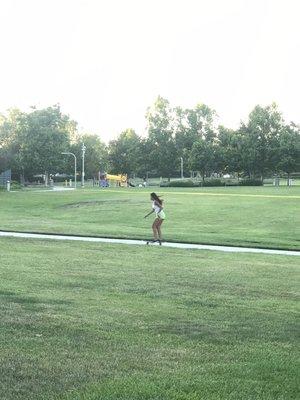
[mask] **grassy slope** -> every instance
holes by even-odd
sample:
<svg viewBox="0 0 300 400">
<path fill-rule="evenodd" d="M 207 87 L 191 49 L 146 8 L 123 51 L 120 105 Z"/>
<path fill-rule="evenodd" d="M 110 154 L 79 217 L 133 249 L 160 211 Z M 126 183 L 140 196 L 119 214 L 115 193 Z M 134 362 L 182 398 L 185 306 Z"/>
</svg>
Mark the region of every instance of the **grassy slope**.
<svg viewBox="0 0 300 400">
<path fill-rule="evenodd" d="M 167 219 L 164 225 L 164 236 L 166 240 L 206 243 L 298 249 L 300 248 L 300 221 L 299 216 L 300 188 L 274 188 L 210 188 L 190 190 L 174 189 L 161 191 L 164 195 L 166 206 Z M 31 231 L 137 238 L 146 238 L 151 236 L 151 218 L 145 221 L 143 217 L 150 207 L 149 190 L 128 190 L 124 189 L 104 190 L 98 189 L 64 193 L 44 192 L 0 193 L 0 213 L 1 229 Z"/>
<path fill-rule="evenodd" d="M 0 398 L 8 400 L 102 400 L 138 400 L 142 399 L 189 400 L 259 399 L 286 400 L 297 398 L 297 339 L 296 320 L 299 306 L 297 302 L 298 258 L 292 257 L 197 252 L 160 248 L 135 247 L 66 242 L 0 239 L 0 303 L 1 309 L 0 332 Z"/>
</svg>

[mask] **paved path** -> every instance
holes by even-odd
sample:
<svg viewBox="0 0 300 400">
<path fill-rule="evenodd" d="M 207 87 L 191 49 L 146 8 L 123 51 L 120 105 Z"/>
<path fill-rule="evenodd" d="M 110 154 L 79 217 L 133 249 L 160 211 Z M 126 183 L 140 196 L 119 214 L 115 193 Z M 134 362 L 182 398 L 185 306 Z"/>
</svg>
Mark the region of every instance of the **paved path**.
<svg viewBox="0 0 300 400">
<path fill-rule="evenodd" d="M 58 240 L 81 241 L 91 242 L 106 243 L 118 244 L 137 245 L 144 245 L 147 243 L 142 240 L 116 239 L 95 237 L 75 236 L 48 234 L 21 233 L 17 232 L 12 232 L 0 231 L 0 237 L 9 237 L 24 238 L 43 239 Z M 300 251 L 277 250 L 253 248 L 237 247 L 223 246 L 211 245 L 191 244 L 181 243 L 163 242 L 162 247 L 178 248 L 183 249 L 204 250 L 208 250 L 228 252 L 250 253 L 271 254 L 296 256 L 300 256 Z"/>
<path fill-rule="evenodd" d="M 65 187 L 59 186 L 56 186 L 52 187 L 52 190 L 55 191 L 66 191 L 75 190 L 75 188 L 73 187 Z"/>
</svg>

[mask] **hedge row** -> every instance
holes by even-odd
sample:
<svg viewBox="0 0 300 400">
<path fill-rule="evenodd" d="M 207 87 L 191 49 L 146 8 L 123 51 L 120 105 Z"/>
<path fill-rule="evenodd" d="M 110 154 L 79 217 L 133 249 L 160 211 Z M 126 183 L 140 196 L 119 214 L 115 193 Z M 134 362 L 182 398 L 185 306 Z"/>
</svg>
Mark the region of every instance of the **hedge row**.
<svg viewBox="0 0 300 400">
<path fill-rule="evenodd" d="M 209 180 L 205 181 L 195 182 L 191 180 L 176 180 L 168 182 L 164 181 L 160 183 L 160 187 L 214 187 L 235 186 L 262 186 L 263 184 L 261 180 L 249 179 L 245 180 L 241 180 L 238 182 L 228 181 L 230 182 L 223 181 L 219 179 L 212 179 L 214 180 Z"/>
</svg>

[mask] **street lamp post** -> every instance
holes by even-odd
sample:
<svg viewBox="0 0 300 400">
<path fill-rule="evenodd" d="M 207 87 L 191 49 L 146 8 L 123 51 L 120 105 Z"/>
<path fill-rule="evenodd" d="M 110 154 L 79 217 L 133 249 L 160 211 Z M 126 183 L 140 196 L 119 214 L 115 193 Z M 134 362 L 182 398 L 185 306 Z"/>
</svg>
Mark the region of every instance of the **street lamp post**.
<svg viewBox="0 0 300 400">
<path fill-rule="evenodd" d="M 180 157 L 181 165 L 181 179 L 183 179 L 183 159 L 184 158 Z"/>
<path fill-rule="evenodd" d="M 77 184 L 77 160 L 75 154 L 70 152 L 63 152 L 60 154 L 68 155 L 72 155 L 74 158 L 75 169 L 74 172 L 74 186 L 76 190 Z"/>
<path fill-rule="evenodd" d="M 85 175 L 84 166 L 84 160 L 86 147 L 83 142 L 82 147 L 82 181 L 81 185 L 83 189 L 84 185 L 84 179 Z"/>
</svg>

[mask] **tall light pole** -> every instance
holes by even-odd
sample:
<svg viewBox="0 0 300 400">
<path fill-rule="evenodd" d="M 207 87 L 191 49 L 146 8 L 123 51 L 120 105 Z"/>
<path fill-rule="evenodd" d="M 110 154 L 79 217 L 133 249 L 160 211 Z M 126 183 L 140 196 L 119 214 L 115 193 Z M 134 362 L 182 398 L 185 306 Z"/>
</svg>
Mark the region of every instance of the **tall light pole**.
<svg viewBox="0 0 300 400">
<path fill-rule="evenodd" d="M 180 157 L 181 165 L 181 179 L 183 179 L 183 159 L 184 158 Z"/>
<path fill-rule="evenodd" d="M 74 172 L 74 186 L 76 190 L 77 184 L 77 160 L 75 154 L 70 152 L 63 152 L 60 154 L 68 155 L 72 155 L 74 158 L 75 169 Z"/>
<path fill-rule="evenodd" d="M 86 147 L 83 142 L 82 147 L 82 181 L 81 186 L 84 187 L 84 178 L 85 174 L 84 167 L 84 160 Z"/>
</svg>

